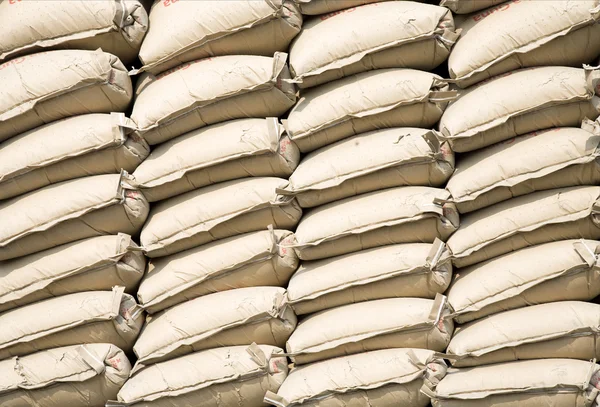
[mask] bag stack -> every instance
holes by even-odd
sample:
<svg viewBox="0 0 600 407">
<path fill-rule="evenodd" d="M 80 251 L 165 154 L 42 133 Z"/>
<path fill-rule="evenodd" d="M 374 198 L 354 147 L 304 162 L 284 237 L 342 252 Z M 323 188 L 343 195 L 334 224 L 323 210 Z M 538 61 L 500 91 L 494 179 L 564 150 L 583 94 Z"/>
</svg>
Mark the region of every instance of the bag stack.
<svg viewBox="0 0 600 407">
<path fill-rule="evenodd" d="M 600 168 L 598 164 L 600 137 L 598 82 L 600 71 L 591 65 L 600 53 L 600 1 L 525 1 L 491 2 L 486 10 L 472 10 L 472 6 L 486 2 L 446 0 L 442 3 L 460 13 L 475 12 L 456 19 L 462 33 L 447 62 L 451 79 L 462 89 L 461 94 L 446 110 L 439 123 L 439 132 L 457 153 L 456 168 L 446 187 L 461 216 L 461 226 L 447 242 L 456 271 L 447 296 L 457 327 L 446 351 L 452 366 L 441 381 L 423 386 L 435 407 L 573 405 L 598 405 L 600 367 L 596 363 L 600 305 L 589 302 L 600 293 L 597 277 L 600 248 L 600 219 L 598 215 Z"/>
<path fill-rule="evenodd" d="M 13 407 L 46 406 L 100 407 L 116 396 L 131 371 L 130 354 L 145 318 L 134 297 L 146 266 L 145 258 L 133 238 L 140 232 L 149 210 L 148 202 L 129 176 L 149 154 L 147 142 L 132 133 L 136 127 L 125 115 L 133 96 L 132 84 L 125 66 L 135 61 L 148 26 L 147 15 L 141 4 L 136 0 L 47 2 L 0 1 L 0 209 L 0 405 Z"/>
</svg>

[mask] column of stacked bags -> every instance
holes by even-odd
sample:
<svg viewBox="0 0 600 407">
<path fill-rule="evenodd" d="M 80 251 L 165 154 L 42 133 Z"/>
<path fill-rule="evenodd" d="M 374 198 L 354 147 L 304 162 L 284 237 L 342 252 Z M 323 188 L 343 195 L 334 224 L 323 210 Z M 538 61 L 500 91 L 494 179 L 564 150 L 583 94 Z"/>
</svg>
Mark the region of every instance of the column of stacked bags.
<svg viewBox="0 0 600 407">
<path fill-rule="evenodd" d="M 127 172 L 133 172 L 149 153 L 148 144 L 131 134 L 134 124 L 124 116 L 132 98 L 132 85 L 125 66 L 135 60 L 148 25 L 147 14 L 138 1 L 113 1 L 26 2 L 2 1 L 0 7 L 0 244 L 0 405 L 9 407 L 48 406 L 100 407 L 117 394 L 129 375 L 131 350 L 144 321 L 144 315 L 133 297 L 146 267 L 145 258 L 132 237 L 138 234 L 148 214 L 148 204 L 141 192 L 131 184 Z"/>
<path fill-rule="evenodd" d="M 452 366 L 439 382 L 426 383 L 421 391 L 430 396 L 435 407 L 567 405 L 598 405 L 600 367 L 594 362 L 599 354 L 597 346 L 599 305 L 589 302 L 600 293 L 597 271 L 600 233 L 597 211 L 600 194 L 600 169 L 597 162 L 600 144 L 598 69 L 588 66 L 600 55 L 599 1 L 566 2 L 511 1 L 456 19 L 462 34 L 448 61 L 450 75 L 464 91 L 445 111 L 438 130 L 457 153 L 456 168 L 446 187 L 461 216 L 461 226 L 447 242 L 456 271 L 446 296 L 457 326 L 446 355 Z M 445 1 L 454 10 L 466 10 L 475 2 Z"/>
<path fill-rule="evenodd" d="M 133 180 L 153 205 L 141 235 L 142 248 L 150 259 L 147 272 L 138 289 L 138 301 L 150 315 L 134 347 L 137 361 L 126 384 L 108 405 L 159 406 L 177 404 L 199 406 L 261 406 L 266 390 L 277 391 L 289 369 L 283 348 L 297 321 L 293 310 L 285 302 L 285 286 L 299 263 L 294 251 L 280 245 L 291 239 L 302 212 L 295 199 L 277 195 L 277 188 L 284 186 L 298 163 L 300 154 L 278 121 L 296 102 L 296 88 L 291 82 L 286 60 L 289 43 L 299 33 L 303 18 L 293 1 L 241 1 L 191 2 L 157 1 L 150 11 L 150 29 L 140 52 L 141 62 L 132 117 L 138 128 L 136 133 L 154 147 L 149 157 L 133 174 Z"/>
<path fill-rule="evenodd" d="M 428 72 L 446 60 L 456 36 L 451 13 L 445 8 L 412 2 L 343 2 L 350 9 L 336 9 L 342 2 L 299 2 L 302 11 L 312 14 L 325 13 L 306 20 L 303 29 L 290 47 L 290 71 L 300 90 L 300 99 L 283 123 L 289 136 L 305 154 L 286 185 L 276 192 L 295 199 L 305 210 L 291 243 L 283 242 L 284 247 L 294 249 L 301 261 L 300 269 L 292 276 L 287 289 L 287 302 L 299 317 L 298 326 L 287 341 L 286 352 L 294 364 L 278 392 L 269 391 L 263 401 L 276 406 L 300 405 L 315 406 L 427 406 L 430 399 L 419 391 L 424 383 L 437 382 L 447 367 L 436 352 L 444 352 L 454 329 L 443 293 L 450 283 L 453 268 L 444 243 L 459 225 L 458 213 L 443 188 L 454 169 L 454 155 L 447 143 L 441 142 L 433 128 L 455 94 L 441 77 Z"/>
</svg>

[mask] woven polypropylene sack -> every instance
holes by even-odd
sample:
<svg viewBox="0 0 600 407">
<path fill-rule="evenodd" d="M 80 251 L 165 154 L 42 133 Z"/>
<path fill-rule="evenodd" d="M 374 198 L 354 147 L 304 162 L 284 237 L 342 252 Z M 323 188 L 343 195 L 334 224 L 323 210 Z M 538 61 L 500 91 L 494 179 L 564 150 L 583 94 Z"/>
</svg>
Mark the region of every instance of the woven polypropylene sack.
<svg viewBox="0 0 600 407">
<path fill-rule="evenodd" d="M 72 49 L 95 50 L 100 48 L 105 52 L 115 55 L 126 65 L 135 61 L 148 27 L 148 15 L 139 1 L 133 0 L 119 0 L 110 2 L 82 0 L 67 1 L 58 3 L 41 1 L 22 1 L 7 1 L 0 3 L 0 61 L 49 49 Z"/>
<path fill-rule="evenodd" d="M 117 174 L 124 170 L 132 173 L 149 154 L 149 147 L 144 140 L 131 134 L 132 122 L 121 113 L 81 115 L 61 120 L 32 130 L 8 140 L 0 145 L 0 200 L 17 196 L 59 182 L 87 176 L 113 173 Z"/>
<path fill-rule="evenodd" d="M 286 0 L 258 1 L 195 1 L 161 0 L 155 4 L 150 14 L 150 29 L 142 45 L 139 55 L 143 65 L 140 71 L 148 71 L 156 74 L 187 62 L 214 56 L 233 55 L 256 55 L 271 56 L 278 51 L 287 51 L 290 42 L 299 33 L 302 23 L 302 17 L 297 7 L 292 1 Z"/>
<path fill-rule="evenodd" d="M 109 290 L 114 286 L 123 285 L 127 292 L 133 294 L 145 271 L 146 263 L 144 255 L 129 235 L 119 234 L 85 239 L 5 262 L 0 262 L 0 312 L 15 308 L 48 298 L 84 291 L 96 291 Z"/>
<path fill-rule="evenodd" d="M 46 407 L 103 407 L 107 401 L 115 397 L 129 376 L 131 365 L 123 351 L 114 345 L 103 343 L 61 347 L 38 352 L 27 356 L 0 361 L 0 402 L 3 407 L 28 407 L 35 404 Z"/>
<path fill-rule="evenodd" d="M 120 112 L 126 110 L 133 95 L 131 81 L 125 67 L 116 56 L 100 51 L 66 50 L 57 50 L 19 57 L 0 65 L 0 81 L 3 85 L 0 89 L 0 141 L 53 121 L 78 114 Z"/>
<path fill-rule="evenodd" d="M 440 132 L 449 142 L 454 152 L 465 152 L 479 149 L 516 136 L 552 127 L 578 127 L 585 118 L 594 119 L 598 117 L 600 106 L 600 98 L 595 94 L 598 83 L 598 70 L 550 66 L 519 70 L 490 80 L 468 90 L 447 108 L 439 123 Z"/>
</svg>

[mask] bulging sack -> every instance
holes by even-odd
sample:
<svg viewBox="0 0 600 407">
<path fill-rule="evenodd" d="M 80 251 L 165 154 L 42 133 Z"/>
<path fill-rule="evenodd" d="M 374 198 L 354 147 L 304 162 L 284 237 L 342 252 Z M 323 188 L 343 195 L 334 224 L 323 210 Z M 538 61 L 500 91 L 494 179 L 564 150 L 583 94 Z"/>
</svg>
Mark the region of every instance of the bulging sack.
<svg viewBox="0 0 600 407">
<path fill-rule="evenodd" d="M 261 119 L 250 118 L 230 121 L 210 126 L 185 134 L 158 146 L 133 174 L 134 179 L 146 197 L 151 202 L 163 200 L 195 189 L 217 183 L 245 177 L 272 176 L 287 178 L 291 175 L 298 164 L 300 157 L 298 149 L 284 134 L 283 128 L 275 118 Z"/>
<path fill-rule="evenodd" d="M 565 240 L 537 245 L 512 252 L 472 266 L 459 270 L 448 292 L 448 301 L 454 312 L 456 322 L 463 323 L 477 319 L 502 311 L 550 302 L 573 300 L 588 301 L 600 295 L 600 242 L 589 240 Z"/>
<path fill-rule="evenodd" d="M 504 2 L 507 0 L 441 0 L 440 5 L 448 8 L 457 14 L 467 14 L 472 13 L 476 11 L 485 9 Z M 485 18 L 486 15 L 483 15 L 479 18 Z"/>
<path fill-rule="evenodd" d="M 446 187 L 452 196 L 452 200 L 461 214 L 480 209 L 511 198 L 537 191 L 579 185 L 600 185 L 600 123 L 585 119 L 581 128 L 558 128 L 529 134 L 508 140 L 461 157 L 460 162 Z"/>
<path fill-rule="evenodd" d="M 260 1 L 184 1 L 162 0 L 153 7 L 150 16 L 150 29 L 142 45 L 139 55 L 143 65 L 140 71 L 148 71 L 156 74 L 187 62 L 214 56 L 231 55 L 256 55 L 271 56 L 278 51 L 286 51 L 292 39 L 299 33 L 302 23 L 302 17 L 298 8 L 292 1 L 286 0 Z"/>
<path fill-rule="evenodd" d="M 240 407 L 252 407 L 262 405 L 262 400 L 266 391 L 277 391 L 288 374 L 287 360 L 285 356 L 279 356 L 284 350 L 272 346 L 254 344 L 250 346 L 237 346 L 223 347 L 202 351 L 150 366 L 131 378 L 118 393 L 118 402 L 108 402 L 106 407 L 127 406 L 140 406 L 155 407 L 167 405 L 188 405 L 196 407 L 213 407 L 217 401 L 222 406 L 234 405 Z"/>
<path fill-rule="evenodd" d="M 0 81 L 3 85 L 0 89 L 0 142 L 31 129 L 63 118 L 81 114 L 118 112 L 126 110 L 133 95 L 131 81 L 125 67 L 116 56 L 100 51 L 61 50 L 40 53 L 16 58 L 0 65 Z"/>
<path fill-rule="evenodd" d="M 600 377 L 600 366 L 594 362 L 565 359 L 541 359 L 503 363 L 466 369 L 448 369 L 446 376 L 436 386 L 429 384 L 422 390 L 432 398 L 432 407 L 490 407 L 500 405 L 504 407 L 570 406 L 585 407 L 597 406 L 599 390 L 596 386 Z"/>
<path fill-rule="evenodd" d="M 442 202 L 450 196 L 446 190 L 426 187 L 397 187 L 369 193 L 331 203 L 311 210 L 303 217 L 296 230 L 294 246 L 300 260 L 313 260 L 326 258 L 393 243 L 432 243 L 437 238 L 445 241 L 458 227 L 459 222 L 458 213 L 452 203 Z"/>
<path fill-rule="evenodd" d="M 4 407 L 29 407 L 33 405 L 48 407 L 103 407 L 108 400 L 115 397 L 129 376 L 131 365 L 124 352 L 114 345 L 103 343 L 98 344 L 76 345 L 46 350 L 22 357 L 6 359 L 0 362 L 0 404 Z"/>
<path fill-rule="evenodd" d="M 526 359 L 561 358 L 589 360 L 596 359 L 600 353 L 600 347 L 597 343 L 600 335 L 600 305 L 585 302 L 565 301 L 530 306 L 500 313 L 464 326 L 456 331 L 448 347 L 447 353 L 458 359 L 452 365 L 457 367 L 472 366 Z"/>
<path fill-rule="evenodd" d="M 453 49 L 448 61 L 449 75 L 463 88 L 491 77 L 521 68 L 536 66 L 580 66 L 597 58 L 600 54 L 600 0 L 586 0 L 574 2 L 563 0 L 542 2 L 531 0 L 512 0 L 484 11 L 467 17 L 464 23 L 457 23 L 457 27 L 462 29 L 461 38 Z"/>
<path fill-rule="evenodd" d="M 124 170 L 132 173 L 137 167 L 150 153 L 148 144 L 142 139 L 131 134 L 134 124 L 121 113 L 81 115 L 61 120 L 32 130 L 12 138 L 0 145 L 0 200 L 17 196 L 59 182 L 87 176 L 113 173 L 117 174 Z"/>
<path fill-rule="evenodd" d="M 224 56 L 189 62 L 148 80 L 136 97 L 131 117 L 139 129 L 137 133 L 151 145 L 158 144 L 198 128 L 233 119 L 252 117 L 279 117 L 294 105 L 296 98 L 294 85 L 287 82 L 289 71 L 286 65 L 287 53 L 276 53 L 273 57 L 242 55 Z M 206 2 L 191 2 L 204 4 Z"/>
<path fill-rule="evenodd" d="M 45 299 L 85 291 L 103 291 L 119 285 L 124 286 L 127 292 L 133 293 L 145 272 L 146 262 L 144 255 L 128 234 L 94 237 L 59 246 L 51 249 L 9 261 L 0 262 L 0 313 L 10 309 L 19 307 Z"/>
<path fill-rule="evenodd" d="M 362 405 L 385 406 L 400 405 L 404 407 L 424 407 L 429 405 L 429 398 L 419 391 L 425 381 L 435 381 L 445 373 L 446 365 L 443 359 L 436 357 L 434 352 L 421 349 L 385 349 L 341 357 L 296 368 L 292 370 L 277 393 L 267 392 L 265 402 L 280 407 L 298 406 L 329 407 Z"/>
<path fill-rule="evenodd" d="M 390 1 L 388 0 L 294 0 L 298 5 L 303 15 L 316 15 L 327 14 L 332 12 L 350 8 L 381 1 Z"/>
<path fill-rule="evenodd" d="M 287 288 L 288 301 L 297 315 L 307 314 L 339 306 L 364 301 L 400 297 L 435 298 L 436 294 L 445 292 L 449 285 L 452 277 L 452 267 L 450 258 L 445 250 L 445 244 L 438 239 L 434 244 L 421 243 L 389 245 L 313 262 L 303 262 L 299 269 L 292 277 Z"/>
<path fill-rule="evenodd" d="M 63 244 L 90 237 L 123 233 L 134 235 L 139 232 L 148 215 L 149 209 L 147 201 L 139 191 L 129 185 L 127 173 L 79 178 L 43 188 L 0 203 L 0 219 L 3 219 L 3 226 L 0 230 L 0 260 L 6 260 L 34 253 Z"/>
<path fill-rule="evenodd" d="M 186 193 L 159 203 L 153 207 L 148 220 L 142 229 L 140 241 L 148 257 L 159 257 L 172 254 L 220 239 L 254 231 L 265 230 L 270 225 L 276 228 L 293 229 L 301 218 L 302 211 L 293 198 L 284 198 L 276 194 L 276 188 L 282 186 L 285 181 L 279 178 L 264 177 L 262 178 L 248 178 L 221 183 Z"/>
<path fill-rule="evenodd" d="M 351 136 L 378 129 L 394 127 L 410 127 L 431 128 L 440 118 L 449 101 L 455 97 L 455 93 L 450 91 L 447 83 L 439 76 L 426 72 L 409 69 L 384 69 L 357 74 L 307 91 L 288 115 L 288 119 L 283 122 L 289 136 L 298 146 L 301 151 L 306 153 Z"/>
<path fill-rule="evenodd" d="M 447 143 L 440 143 L 433 131 L 415 128 L 393 128 L 364 133 L 338 142 L 308 154 L 291 176 L 288 185 L 277 191 L 283 195 L 294 195 L 302 208 L 318 206 L 352 196 L 392 187 L 411 185 L 442 187 L 453 173 L 454 167 L 454 155 Z"/>
<path fill-rule="evenodd" d="M 394 348 L 420 348 L 443 352 L 450 341 L 454 327 L 452 319 L 447 317 L 449 313 L 445 297 L 439 294 L 435 300 L 415 298 L 393 298 L 370 301 L 347 305 L 323 311 L 309 316 L 301 321 L 287 342 L 286 347 L 291 356 L 292 361 L 298 365 L 366 351 Z"/>
<path fill-rule="evenodd" d="M 143 313 L 132 296 L 124 293 L 124 287 L 116 287 L 111 291 L 90 291 L 76 293 L 49 299 L 8 311 L 0 314 L 0 324 L 3 328 L 0 332 L 0 360 L 15 356 L 23 356 L 37 351 L 68 345 L 95 343 L 110 343 L 126 351 L 130 351 L 142 327 L 145 318 Z"/>
<path fill-rule="evenodd" d="M 600 228 L 598 216 L 598 199 L 600 199 L 600 186 L 582 186 L 542 191 L 505 201 L 462 217 L 460 229 L 448 240 L 447 245 L 453 255 L 453 262 L 456 267 L 463 267 L 484 261 L 515 250 L 537 244 L 573 238 L 600 239 Z"/>
<path fill-rule="evenodd" d="M 293 232 L 269 229 L 271 230 L 254 232 L 220 240 L 172 255 L 152 260 L 137 293 L 140 304 L 148 313 L 154 313 L 194 298 L 213 293 L 238 288 L 265 286 L 285 286 L 298 266 L 298 260 L 293 250 L 282 246 L 293 239 Z"/>
<path fill-rule="evenodd" d="M 167 360 L 196 351 L 224 346 L 245 345 L 255 342 L 259 344 L 283 347 L 296 326 L 297 320 L 292 310 L 285 302 L 285 289 L 277 287 L 251 287 L 219 292 L 194 299 L 170 308 L 159 314 L 148 317 L 148 321 L 134 347 L 134 351 L 138 358 L 134 371 L 154 363 Z"/>
<path fill-rule="evenodd" d="M 94 50 L 100 48 L 105 52 L 115 55 L 126 65 L 135 61 L 148 27 L 148 15 L 140 2 L 136 0 L 119 0 L 110 2 L 100 1 L 76 0 L 57 3 L 30 1 L 7 1 L 0 3 L 0 60 L 11 59 L 21 55 L 30 54 L 50 49 L 73 49 Z"/>
<path fill-rule="evenodd" d="M 583 69 L 565 67 L 549 66 L 516 71 L 493 79 L 467 91 L 447 108 L 439 123 L 439 130 L 455 152 L 465 152 L 479 149 L 516 136 L 553 127 L 578 127 L 585 118 L 593 119 L 597 118 L 600 110 L 600 98 L 595 94 L 600 71 L 589 68 Z"/>
<path fill-rule="evenodd" d="M 290 49 L 290 70 L 294 80 L 300 88 L 309 88 L 347 76 L 375 69 L 392 68 L 411 68 L 425 70 L 432 70 L 445 61 L 458 35 L 454 30 L 454 23 L 451 12 L 446 8 L 409 1 L 391 1 L 375 3 L 347 9 L 308 20 L 300 33 L 294 40 Z"/>
</svg>

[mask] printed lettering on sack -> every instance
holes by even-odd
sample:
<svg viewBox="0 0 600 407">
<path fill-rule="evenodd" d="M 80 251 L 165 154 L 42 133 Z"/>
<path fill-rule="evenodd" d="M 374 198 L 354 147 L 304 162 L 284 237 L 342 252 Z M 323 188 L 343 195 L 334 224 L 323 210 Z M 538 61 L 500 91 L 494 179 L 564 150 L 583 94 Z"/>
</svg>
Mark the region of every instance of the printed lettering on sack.
<svg viewBox="0 0 600 407">
<path fill-rule="evenodd" d="M 0 70 L 2 70 L 10 66 L 19 64 L 23 62 L 27 57 L 28 56 L 26 56 L 22 57 L 16 58 L 5 63 L 1 65 L 0 66 Z"/>
<path fill-rule="evenodd" d="M 191 65 L 200 62 L 210 61 L 210 60 L 214 59 L 211 57 L 203 59 L 189 62 L 188 62 L 178 66 L 170 69 L 156 76 L 156 79 L 159 80 L 176 72 L 188 69 Z"/>
<path fill-rule="evenodd" d="M 178 2 L 180 0 L 163 0 L 162 3 L 164 7 L 167 7 L 173 4 Z"/>
<path fill-rule="evenodd" d="M 121 368 L 123 362 L 121 358 L 122 357 L 115 357 L 107 360 L 108 363 L 114 368 L 118 370 Z"/>
<path fill-rule="evenodd" d="M 11 5 L 16 4 L 21 2 L 23 0 L 10 0 L 7 2 Z"/>
<path fill-rule="evenodd" d="M 519 3 L 523 0 L 513 0 L 506 3 L 496 6 L 477 14 L 472 17 L 473 20 L 477 22 L 480 21 L 485 18 L 497 11 L 505 11 L 510 8 L 511 5 L 515 3 Z"/>
</svg>

